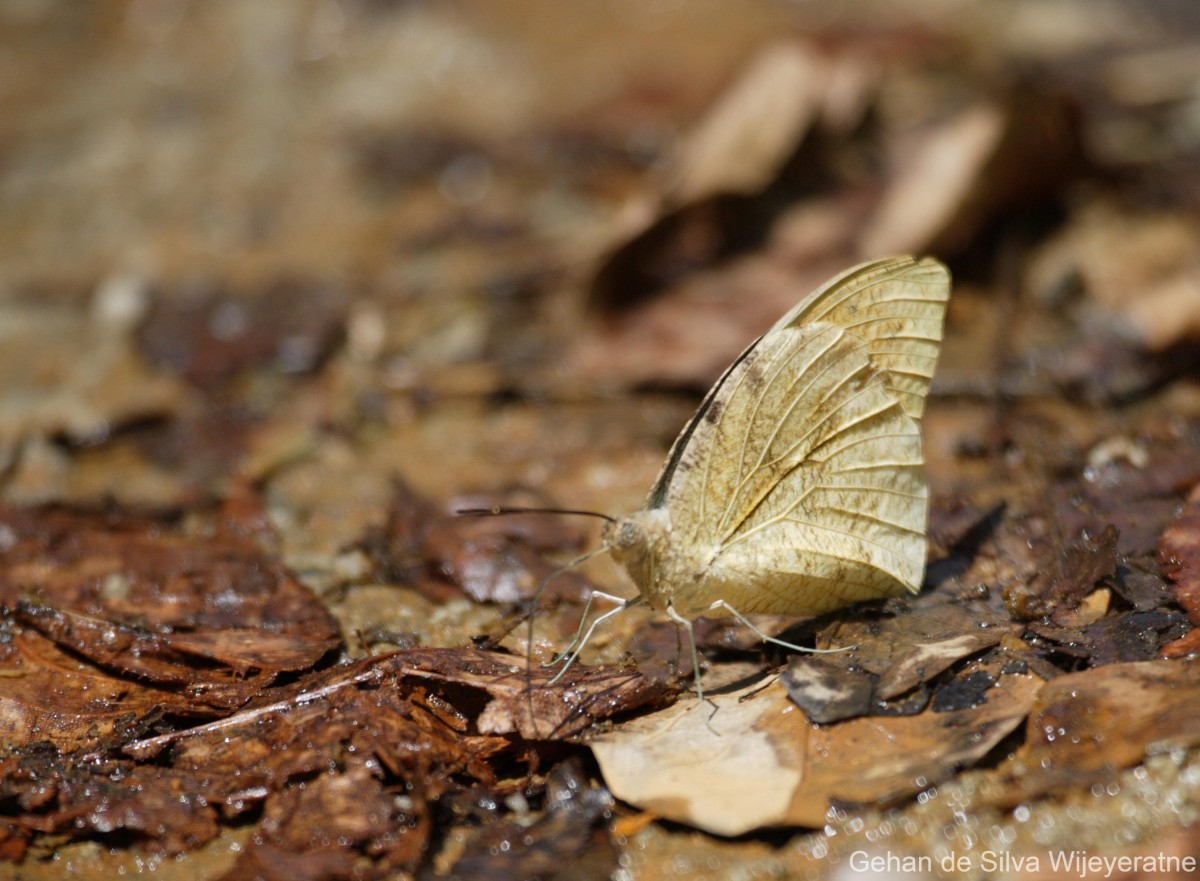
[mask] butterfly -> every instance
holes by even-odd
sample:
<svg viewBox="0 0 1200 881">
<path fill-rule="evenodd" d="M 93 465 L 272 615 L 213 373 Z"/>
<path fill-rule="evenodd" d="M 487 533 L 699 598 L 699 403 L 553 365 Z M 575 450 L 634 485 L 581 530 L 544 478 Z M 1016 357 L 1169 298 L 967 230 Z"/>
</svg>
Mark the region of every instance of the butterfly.
<svg viewBox="0 0 1200 881">
<path fill-rule="evenodd" d="M 645 602 L 689 631 L 697 616 L 734 616 L 765 640 L 796 648 L 762 633 L 745 617 L 750 614 L 815 615 L 866 600 L 918 592 L 924 577 L 929 493 L 923 470 L 921 416 L 940 350 L 950 287 L 949 271 L 938 261 L 904 256 L 867 262 L 840 274 L 806 298 L 741 353 L 711 389 L 674 444 L 641 512 L 604 518 L 603 547 L 627 572 L 640 593 L 630 600 L 595 591 L 593 597 L 620 603 L 584 629 L 591 599 L 574 640 L 560 656 L 564 673 L 600 622 L 626 608 Z"/>
</svg>

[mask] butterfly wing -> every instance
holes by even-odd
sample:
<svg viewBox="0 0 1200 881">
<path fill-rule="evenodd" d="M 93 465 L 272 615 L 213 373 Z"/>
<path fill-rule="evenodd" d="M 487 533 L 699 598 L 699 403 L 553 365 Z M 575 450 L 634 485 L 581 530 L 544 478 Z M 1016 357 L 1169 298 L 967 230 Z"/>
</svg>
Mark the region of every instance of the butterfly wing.
<svg viewBox="0 0 1200 881">
<path fill-rule="evenodd" d="M 894 258 L 861 265 L 835 278 L 796 307 L 741 355 L 714 387 L 674 447 L 647 505 L 667 508 L 672 526 L 671 550 L 658 563 L 658 588 L 682 614 L 696 614 L 720 598 L 742 611 L 808 615 L 868 598 L 919 590 L 924 570 L 928 491 L 924 479 L 919 420 L 939 349 L 949 286 L 948 272 L 937 261 Z"/>
</svg>

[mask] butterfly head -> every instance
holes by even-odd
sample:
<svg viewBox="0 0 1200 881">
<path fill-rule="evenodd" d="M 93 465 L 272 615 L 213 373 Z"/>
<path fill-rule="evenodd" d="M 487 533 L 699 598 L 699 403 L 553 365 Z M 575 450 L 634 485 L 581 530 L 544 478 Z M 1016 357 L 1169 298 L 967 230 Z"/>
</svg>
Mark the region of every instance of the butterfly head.
<svg viewBox="0 0 1200 881">
<path fill-rule="evenodd" d="M 605 546 L 620 565 L 627 570 L 643 595 L 652 594 L 654 587 L 653 575 L 656 558 L 667 540 L 670 529 L 669 513 L 664 508 L 639 511 L 616 519 L 605 524 L 602 535 Z"/>
</svg>

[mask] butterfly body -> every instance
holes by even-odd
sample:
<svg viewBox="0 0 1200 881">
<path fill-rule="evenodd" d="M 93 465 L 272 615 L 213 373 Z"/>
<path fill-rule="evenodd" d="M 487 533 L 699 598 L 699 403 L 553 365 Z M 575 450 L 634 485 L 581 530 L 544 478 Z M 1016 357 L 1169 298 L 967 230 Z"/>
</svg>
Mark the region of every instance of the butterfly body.
<svg viewBox="0 0 1200 881">
<path fill-rule="evenodd" d="M 868 599 L 918 591 L 924 576 L 928 490 L 924 478 L 920 426 L 925 396 L 940 347 L 950 277 L 940 262 L 903 257 L 871 262 L 843 273 L 798 305 L 740 356 L 715 385 L 676 442 L 643 510 L 606 524 L 605 545 L 634 581 L 644 602 L 689 620 L 732 607 L 741 613 L 812 615 Z"/>
</svg>

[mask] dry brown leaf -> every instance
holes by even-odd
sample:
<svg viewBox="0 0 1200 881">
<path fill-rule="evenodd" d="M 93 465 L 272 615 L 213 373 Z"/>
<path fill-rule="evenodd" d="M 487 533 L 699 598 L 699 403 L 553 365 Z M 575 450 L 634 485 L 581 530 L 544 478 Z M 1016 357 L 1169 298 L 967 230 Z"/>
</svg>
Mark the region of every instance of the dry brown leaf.
<svg viewBox="0 0 1200 881">
<path fill-rule="evenodd" d="M 956 662 L 997 644 L 1005 635 L 1020 631 L 991 601 L 961 602 L 948 590 L 926 591 L 891 614 L 880 618 L 860 614 L 832 621 L 822 631 L 818 645 L 823 648 L 853 646 L 850 650 L 824 657 L 827 662 L 843 668 L 853 668 L 878 676 L 875 697 L 890 700 L 933 678 Z"/>
<path fill-rule="evenodd" d="M 178 691 L 104 674 L 35 632 L 24 631 L 10 637 L 0 649 L 0 740 L 9 752 L 35 742 L 52 743 L 65 752 L 119 742 L 137 734 L 163 712 L 187 714 L 211 712 L 208 708 Z"/>
<path fill-rule="evenodd" d="M 665 201 L 672 205 L 694 203 L 720 193 L 756 194 L 774 179 L 820 112 L 825 87 L 830 75 L 830 63 L 810 46 L 789 41 L 764 50 L 716 102 L 683 143 L 665 189 Z"/>
<path fill-rule="evenodd" d="M 952 253 L 962 250 L 990 219 L 1007 208 L 1045 198 L 1052 188 L 1075 171 L 1079 153 L 1074 108 L 1065 99 L 1046 93 L 1016 92 L 1000 104 L 980 102 L 932 128 L 901 137 L 895 146 L 897 171 L 873 219 L 859 239 L 862 255 L 901 253 Z"/>
<path fill-rule="evenodd" d="M 997 106 L 986 104 L 970 108 L 928 133 L 886 192 L 874 218 L 862 234 L 862 253 L 867 254 L 925 252 L 933 241 L 951 226 L 953 216 L 961 207 L 1002 137 L 1006 123 L 1004 111 Z"/>
<path fill-rule="evenodd" d="M 1200 624 L 1200 487 L 1196 487 L 1189 496 L 1186 504 L 1175 521 L 1168 526 L 1161 536 L 1158 547 L 1158 560 L 1164 574 L 1174 582 L 1175 600 L 1184 608 L 1193 624 Z"/>
<path fill-rule="evenodd" d="M 549 680 L 556 678 L 557 670 L 536 665 L 530 670 L 522 659 L 493 652 L 464 650 L 412 649 L 394 655 L 404 675 L 473 688 L 484 692 L 492 698 L 479 714 L 477 725 L 481 734 L 492 735 L 517 733 L 529 740 L 564 739 L 578 734 L 598 721 L 632 710 L 661 703 L 673 694 L 673 688 L 664 682 L 651 679 L 635 671 L 609 667 L 574 666 L 553 686 Z"/>
<path fill-rule="evenodd" d="M 185 399 L 181 384 L 150 369 L 136 352 L 130 326 L 137 316 L 129 314 L 125 301 L 138 296 L 135 291 L 107 291 L 103 287 L 96 296 L 91 313 L 48 302 L 35 305 L 5 305 L 0 312 L 0 385 L 6 392 L 0 400 L 0 467 L 8 467 L 19 444 L 31 438 L 62 434 L 74 441 L 89 441 L 105 437 L 126 422 L 178 413 Z"/>
<path fill-rule="evenodd" d="M 145 323 L 139 328 L 138 342 L 149 361 L 205 390 L 212 391 L 241 371 L 267 366 L 284 373 L 297 374 L 317 369 L 341 338 L 343 329 L 344 295 L 332 287 L 307 280 L 281 279 L 248 296 L 232 294 L 216 283 L 194 284 L 181 291 L 157 291 Z"/>
<path fill-rule="evenodd" d="M 393 495 L 385 525 L 371 529 L 362 542 L 381 579 L 410 585 L 435 602 L 463 594 L 478 602 L 513 603 L 530 598 L 559 566 L 543 554 L 550 552 L 577 551 L 585 536 L 572 519 L 552 514 L 531 514 L 513 517 L 460 515 L 459 511 L 486 512 L 496 507 L 555 507 L 554 501 L 543 496 L 514 492 L 466 495 L 454 498 L 441 508 L 419 494 L 400 478 L 393 479 Z M 569 597 L 581 602 L 595 587 L 581 574 L 567 570 L 547 584 L 548 597 Z"/>
<path fill-rule="evenodd" d="M 1062 231 L 1035 254 L 1027 273 L 1032 291 L 1053 292 L 1074 278 L 1088 297 L 1095 312 L 1087 318 L 1092 326 L 1117 325 L 1107 329 L 1112 336 L 1123 335 L 1151 352 L 1163 352 L 1184 341 L 1200 339 L 1200 225 L 1192 214 L 1147 210 L 1131 212 L 1127 206 L 1096 199 L 1085 205 Z"/>
<path fill-rule="evenodd" d="M 601 787 L 593 786 L 583 774 L 578 759 L 557 764 L 546 777 L 546 812 L 532 824 L 496 818 L 472 832 L 465 843 L 463 854 L 446 874 L 449 881 L 513 881 L 536 878 L 540 881 L 606 881 L 613 877 L 619 864 L 619 856 L 613 845 L 612 835 L 604 819 L 613 806 L 611 796 Z M 514 841 L 521 841 L 521 846 L 513 847 Z"/>
<path fill-rule="evenodd" d="M 41 739 L 63 750 L 101 746 L 114 737 L 127 737 L 162 713 L 207 717 L 244 705 L 283 672 L 306 671 L 339 644 L 336 622 L 312 594 L 266 554 L 254 535 L 265 530 L 255 500 L 232 500 L 209 534 L 192 534 L 173 517 L 118 509 L 92 510 L 51 506 L 36 508 L 0 507 L 0 604 L 7 609 L 6 626 L 18 629 L 0 650 L 0 721 L 10 748 Z"/>
<path fill-rule="evenodd" d="M 1011 786 L 1003 797 L 1004 803 L 1015 803 L 1064 787 L 1078 787 L 1106 779 L 1117 770 L 1138 764 L 1147 753 L 1200 744 L 1200 703 L 1195 699 L 1200 681 L 1200 660 L 1178 660 L 1112 664 L 1058 678 L 1043 688 L 1029 717 L 1026 743 L 1006 768 Z"/>
<path fill-rule="evenodd" d="M 818 255 L 814 261 L 827 261 L 812 277 L 814 285 L 845 266 L 849 252 L 860 211 L 851 187 L 836 188 L 829 182 L 843 178 L 842 170 L 831 166 L 823 138 L 808 137 L 815 127 L 832 138 L 848 138 L 875 94 L 877 67 L 863 52 L 832 53 L 791 41 L 765 50 L 683 142 L 658 189 L 627 204 L 590 282 L 591 310 L 609 319 L 661 290 L 687 281 L 692 274 L 741 254 L 766 238 L 773 223 L 796 201 L 838 188 L 838 193 L 815 213 L 791 218 L 784 263 L 802 249 Z M 728 351 L 722 344 L 714 354 L 723 365 L 743 346 Z M 755 334 L 771 323 L 751 315 L 748 323 Z M 816 242 L 805 234 L 815 226 L 822 230 Z M 689 349 L 712 349 L 700 337 Z M 594 354 L 579 360 L 586 371 Z M 614 328 L 600 328 L 601 335 L 609 336 Z M 802 247 L 795 246 L 798 236 L 806 237 Z M 677 303 L 670 311 L 677 315 L 682 307 Z"/>
<path fill-rule="evenodd" d="M 831 805 L 843 802 L 869 803 L 905 797 L 953 774 L 960 765 L 976 761 L 1022 722 L 1042 682 L 1029 674 L 999 674 L 981 706 L 941 713 L 929 710 L 914 716 L 858 719 L 824 727 L 807 722 L 780 683 L 749 686 L 728 694 L 710 695 L 718 711 L 687 701 L 625 724 L 590 741 L 607 783 L 617 797 L 667 818 L 722 835 L 738 835 L 764 827 L 788 825 L 821 826 Z"/>
</svg>

